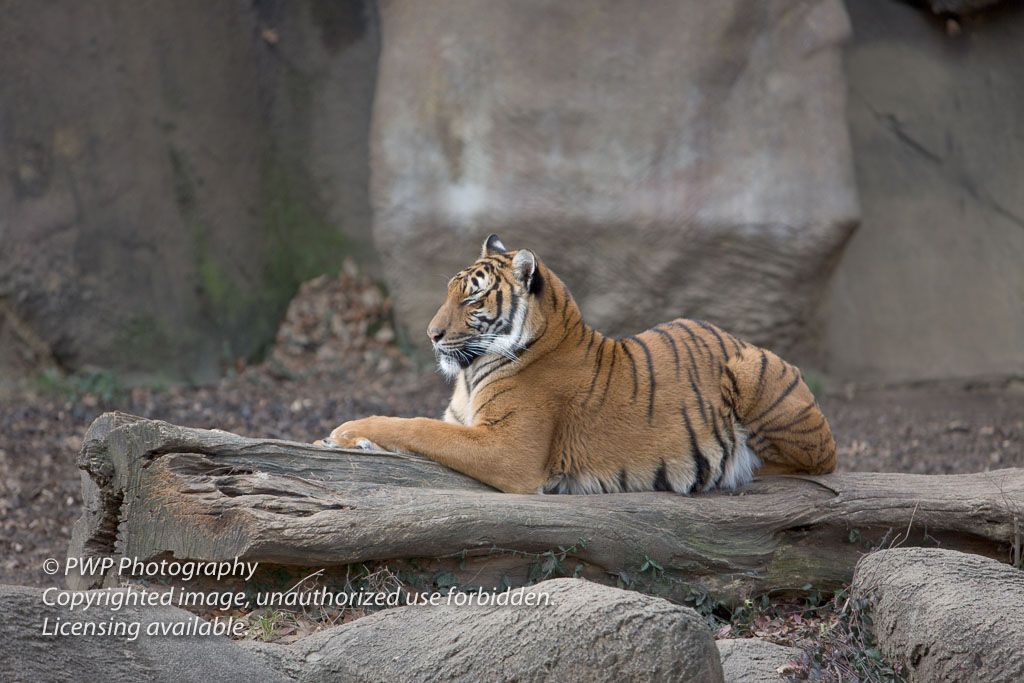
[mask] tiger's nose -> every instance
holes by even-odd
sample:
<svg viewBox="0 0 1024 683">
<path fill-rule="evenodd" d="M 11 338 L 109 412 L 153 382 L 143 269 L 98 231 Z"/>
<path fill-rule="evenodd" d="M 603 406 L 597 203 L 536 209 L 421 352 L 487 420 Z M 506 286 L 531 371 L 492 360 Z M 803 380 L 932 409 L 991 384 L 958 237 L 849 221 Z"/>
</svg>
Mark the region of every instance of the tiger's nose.
<svg viewBox="0 0 1024 683">
<path fill-rule="evenodd" d="M 436 343 L 442 339 L 445 335 L 445 331 L 439 328 L 433 327 L 428 330 L 428 335 L 432 342 Z"/>
</svg>

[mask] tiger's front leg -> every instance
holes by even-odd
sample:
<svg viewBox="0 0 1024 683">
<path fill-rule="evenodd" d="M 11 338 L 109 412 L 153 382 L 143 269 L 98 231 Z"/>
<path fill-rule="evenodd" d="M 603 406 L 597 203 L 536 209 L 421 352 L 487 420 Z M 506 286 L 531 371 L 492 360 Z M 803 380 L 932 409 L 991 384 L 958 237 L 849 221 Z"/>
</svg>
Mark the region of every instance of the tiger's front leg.
<svg viewBox="0 0 1024 683">
<path fill-rule="evenodd" d="M 522 430 L 516 422 L 507 420 L 498 425 L 463 426 L 427 418 L 402 418 L 375 416 L 344 423 L 332 431 L 331 436 L 322 443 L 342 447 L 365 447 L 367 441 L 384 449 L 419 454 L 508 493 L 538 494 L 547 479 L 546 467 L 551 435 L 544 436 L 543 429 Z"/>
</svg>

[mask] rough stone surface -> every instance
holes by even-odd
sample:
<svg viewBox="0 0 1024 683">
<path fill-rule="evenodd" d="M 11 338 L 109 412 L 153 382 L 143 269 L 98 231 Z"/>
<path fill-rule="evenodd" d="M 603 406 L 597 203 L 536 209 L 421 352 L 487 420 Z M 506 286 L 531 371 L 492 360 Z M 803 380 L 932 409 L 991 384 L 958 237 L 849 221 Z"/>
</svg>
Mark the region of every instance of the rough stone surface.
<svg viewBox="0 0 1024 683">
<path fill-rule="evenodd" d="M 57 367 L 50 348 L 14 310 L 6 301 L 0 298 L 0 398 L 10 391 L 18 388 L 18 379 L 32 376 L 45 370 L 56 371 Z"/>
<path fill-rule="evenodd" d="M 377 47 L 375 12 L 361 0 L 337 3 L 211 3 L 195 0 L 166 4 L 1 1 L 4 29 L 0 37 L 3 65 L 0 92 L 0 311 L 9 307 L 14 317 L 0 312 L 0 340 L 11 336 L 11 319 L 22 324 L 17 338 L 42 340 L 41 350 L 22 344 L 17 359 L 0 353 L 0 375 L 31 375 L 48 355 L 69 371 L 91 366 L 170 379 L 208 380 L 220 375 L 222 362 L 249 356 L 271 341 L 282 311 L 302 280 L 340 266 L 343 251 L 369 235 L 368 132 Z"/>
<path fill-rule="evenodd" d="M 853 596 L 870 600 L 875 632 L 887 661 L 902 665 L 909 681 L 1024 681 L 1024 572 L 991 559 L 969 554 L 932 548 L 908 548 L 881 551 L 865 556 L 857 566 L 852 587 Z"/>
<path fill-rule="evenodd" d="M 1024 102 L 1024 5 L 1013 3 L 995 10 L 998 16 L 965 17 L 960 23 L 960 35 L 952 35 L 925 9 L 890 0 L 860 0 L 848 3 L 855 37 L 846 57 L 849 97 L 848 112 L 863 216 L 861 227 L 851 239 L 836 270 L 829 303 L 826 371 L 839 378 L 867 382 L 898 382 L 943 379 L 982 380 L 1024 376 L 1024 191 L 1024 128 L 1020 125 Z"/>
<path fill-rule="evenodd" d="M 381 3 L 382 47 L 371 144 L 374 238 L 385 264 L 398 315 L 414 341 L 426 348 L 425 325 L 443 299 L 446 278 L 475 259 L 485 235 L 496 231 L 509 248 L 531 247 L 571 288 L 590 324 L 611 335 L 631 334 L 677 316 L 704 318 L 748 339 L 787 354 L 812 355 L 821 337 L 809 319 L 837 255 L 858 217 L 848 141 L 840 50 L 850 27 L 840 0 L 772 0 L 596 2 L 585 13 L 556 0 L 392 1 Z"/>
<path fill-rule="evenodd" d="M 927 0 L 929 6 L 932 11 L 937 14 L 953 14 L 957 15 L 970 13 L 987 8 L 1002 2 L 1002 0 Z"/>
<path fill-rule="evenodd" d="M 521 607 L 413 606 L 390 609 L 311 636 L 289 646 L 291 654 L 282 659 L 277 654 L 284 646 L 252 644 L 247 646 L 266 655 L 268 664 L 280 662 L 286 673 L 304 681 L 444 680 L 449 681 L 508 680 L 525 681 L 558 680 L 614 681 L 631 680 L 662 681 L 723 681 L 718 650 L 705 623 L 694 611 L 654 597 L 607 587 L 577 579 L 557 579 L 524 590 L 529 594 L 549 594 L 550 606 Z"/>
<path fill-rule="evenodd" d="M 266 670 L 261 657 L 242 648 L 224 636 L 146 636 L 145 631 L 149 624 L 170 624 L 193 621 L 197 617 L 176 607 L 139 607 L 125 606 L 115 612 L 107 607 L 94 606 L 85 611 L 45 605 L 41 589 L 18 586 L 0 585 L 0 610 L 4 616 L 0 621 L 0 675 L 4 680 L 37 681 L 76 680 L 121 681 L 146 680 L 163 681 L 260 680 L 286 680 L 284 676 Z M 99 625 L 139 623 L 142 634 L 133 640 L 126 636 L 104 635 L 43 635 L 43 628 L 52 633 L 57 623 L 68 624 L 94 622 Z M 51 594 L 49 601 L 57 599 Z"/>
<path fill-rule="evenodd" d="M 786 680 L 777 670 L 799 660 L 802 653 L 798 648 L 789 647 L 754 638 L 720 640 L 716 642 L 720 653 L 725 680 L 731 683 L 765 683 Z"/>
<path fill-rule="evenodd" d="M 198 618 L 175 607 L 123 607 L 117 611 L 95 606 L 86 611 L 44 605 L 42 589 L 0 585 L 0 637 L 3 672 L 17 680 L 141 680 L 174 681 L 238 680 L 365 681 L 394 680 L 590 680 L 594 681 L 651 680 L 723 681 L 722 668 L 710 631 L 695 611 L 652 597 L 569 578 L 545 582 L 524 591 L 539 596 L 535 606 L 410 606 L 386 610 L 284 646 L 247 641 L 235 642 L 223 636 L 145 636 L 147 625 L 194 621 Z M 136 639 L 111 635 L 43 635 L 44 621 L 51 632 L 58 618 L 64 622 L 141 623 L 142 634 Z M 550 597 L 547 607 L 540 600 L 545 592 Z"/>
</svg>

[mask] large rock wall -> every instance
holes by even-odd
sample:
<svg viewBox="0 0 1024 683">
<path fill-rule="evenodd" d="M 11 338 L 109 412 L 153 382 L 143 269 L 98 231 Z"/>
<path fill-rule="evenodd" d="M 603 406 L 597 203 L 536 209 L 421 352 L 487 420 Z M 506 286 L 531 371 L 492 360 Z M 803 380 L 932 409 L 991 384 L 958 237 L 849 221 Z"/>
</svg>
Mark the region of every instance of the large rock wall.
<svg viewBox="0 0 1024 683">
<path fill-rule="evenodd" d="M 443 299 L 445 279 L 473 260 L 485 235 L 497 231 L 509 248 L 530 247 L 568 283 L 589 322 L 608 334 L 626 335 L 678 316 L 703 318 L 785 353 L 814 358 L 822 338 L 811 318 L 839 251 L 857 222 L 857 209 L 845 120 L 841 49 L 849 28 L 840 0 L 772 0 L 596 2 L 582 10 L 554 0 L 439 2 L 381 1 L 382 49 L 371 145 L 376 238 L 400 318 L 415 341 L 426 348 L 425 325 Z"/>
<path fill-rule="evenodd" d="M 1024 7 L 1016 2 L 949 24 L 920 9 L 893 0 L 860 0 L 848 3 L 855 35 L 846 59 L 849 88 L 849 117 L 863 216 L 862 225 L 845 250 L 835 275 L 828 311 L 827 370 L 838 378 L 869 382 L 1024 377 Z"/>
<path fill-rule="evenodd" d="M 381 2 L 385 45 L 373 131 L 375 234 L 371 236 L 370 120 L 378 69 L 379 25 L 374 0 L 142 3 L 0 0 L 0 319 L 0 383 L 56 363 L 69 371 L 89 366 L 174 379 L 212 380 L 233 357 L 251 355 L 267 343 L 298 281 L 335 268 L 345 254 L 375 268 L 374 240 L 383 256 L 401 322 L 415 341 L 442 297 L 445 278 L 472 259 L 483 236 L 497 230 L 510 247 L 531 246 L 570 283 L 589 321 L 611 334 L 624 335 L 677 315 L 706 318 L 843 380 L 891 382 L 1024 376 L 1024 132 L 1024 8 L 1009 2 L 953 22 L 897 0 L 848 1 L 855 37 L 839 67 L 848 21 L 840 0 L 596 3 L 579 13 L 553 1 Z M 845 121 L 849 119 L 865 227 L 849 239 L 858 214 Z M 934 0 L 936 12 L 987 3 Z"/>
<path fill-rule="evenodd" d="M 3 354 L 0 376 L 29 372 L 22 360 L 48 356 L 28 342 L 42 340 L 58 363 L 69 370 L 90 366 L 205 381 L 220 375 L 220 363 L 253 354 L 271 340 L 282 311 L 301 280 L 338 267 L 344 254 L 369 239 L 367 139 L 377 51 L 376 10 L 365 1 L 243 4 L 202 2 L 146 3 L 3 0 L 0 5 L 4 25 L 0 45 L 0 265 L 0 335 L 27 348 Z"/>
</svg>

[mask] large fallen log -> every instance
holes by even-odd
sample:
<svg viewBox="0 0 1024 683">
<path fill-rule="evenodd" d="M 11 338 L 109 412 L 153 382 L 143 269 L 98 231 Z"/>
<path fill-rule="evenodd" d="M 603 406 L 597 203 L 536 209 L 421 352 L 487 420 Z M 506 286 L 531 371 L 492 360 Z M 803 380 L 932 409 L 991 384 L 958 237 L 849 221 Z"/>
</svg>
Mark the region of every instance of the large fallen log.
<svg viewBox="0 0 1024 683">
<path fill-rule="evenodd" d="M 680 598 L 695 591 L 730 600 L 779 589 L 830 588 L 849 582 L 856 562 L 870 545 L 936 546 L 1008 560 L 1024 524 L 1024 468 L 965 475 L 926 475 L 847 473 L 810 477 L 764 477 L 735 494 L 719 492 L 689 497 L 656 492 L 595 495 L 517 495 L 501 493 L 421 457 L 382 452 L 333 450 L 300 443 L 246 438 L 225 432 L 186 428 L 115 412 L 99 417 L 87 433 L 79 459 L 86 507 L 74 530 L 68 557 L 174 558 L 205 561 L 242 560 L 303 567 L 424 558 L 453 558 L 450 569 L 470 575 L 477 586 L 527 582 L 528 566 L 567 547 L 563 564 L 592 579 L 635 581 L 645 589 Z M 105 576 L 96 571 L 68 576 L 69 588 L 101 586 Z"/>
</svg>

